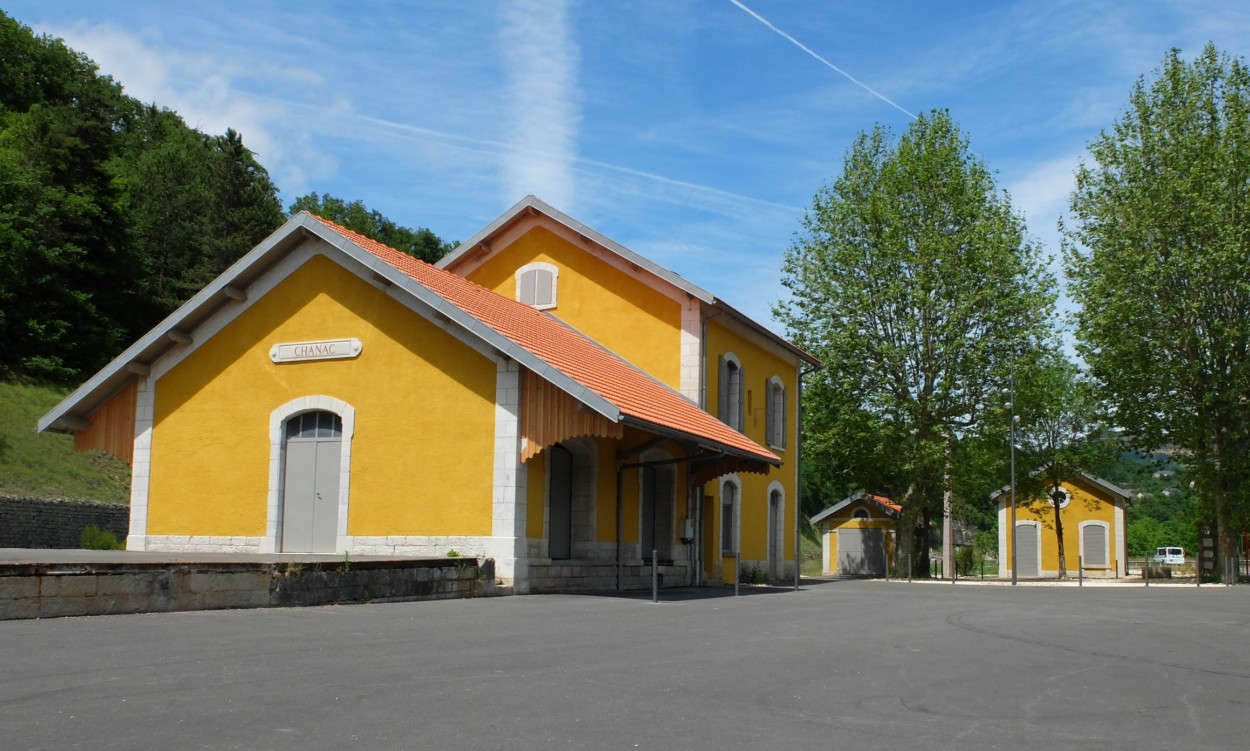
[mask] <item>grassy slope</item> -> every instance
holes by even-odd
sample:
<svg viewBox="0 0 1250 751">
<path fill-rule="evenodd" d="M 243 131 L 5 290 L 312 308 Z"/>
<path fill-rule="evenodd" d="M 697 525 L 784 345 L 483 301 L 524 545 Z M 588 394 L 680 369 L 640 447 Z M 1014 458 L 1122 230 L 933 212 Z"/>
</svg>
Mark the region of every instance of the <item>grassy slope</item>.
<svg viewBox="0 0 1250 751">
<path fill-rule="evenodd" d="M 69 498 L 106 502 L 128 502 L 130 469 L 122 460 L 100 452 L 73 452 L 73 438 L 64 435 L 36 433 L 36 421 L 67 394 L 69 390 L 50 387 L 0 383 L 0 494 L 44 498 Z"/>
</svg>

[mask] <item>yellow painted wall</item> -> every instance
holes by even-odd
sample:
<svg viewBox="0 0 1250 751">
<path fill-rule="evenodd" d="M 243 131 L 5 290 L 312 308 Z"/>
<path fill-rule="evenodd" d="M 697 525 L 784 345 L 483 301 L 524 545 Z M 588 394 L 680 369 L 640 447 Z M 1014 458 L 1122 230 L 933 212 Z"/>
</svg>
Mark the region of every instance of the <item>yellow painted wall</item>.
<svg viewBox="0 0 1250 751">
<path fill-rule="evenodd" d="M 737 357 L 742 367 L 745 388 L 744 407 L 744 433 L 758 444 L 766 446 L 766 382 L 774 376 L 780 377 L 786 388 L 787 414 L 787 442 L 785 448 L 769 448 L 784 462 L 781 468 L 772 468 L 768 474 L 740 474 L 742 492 L 740 560 L 760 561 L 767 559 L 768 513 L 769 486 L 774 481 L 780 482 L 784 495 L 784 528 L 782 558 L 793 560 L 796 486 L 795 440 L 797 381 L 797 368 L 794 362 L 753 341 L 753 337 L 745 333 L 743 325 L 727 318 L 708 320 L 705 327 L 705 387 L 707 412 L 717 415 L 719 401 L 719 365 L 721 354 L 732 353 Z M 730 583 L 735 575 L 732 557 L 720 557 L 717 551 L 714 561 L 706 563 L 708 576 L 715 576 L 714 565 L 719 559 L 722 579 Z M 720 535 L 720 498 L 723 480 L 707 485 L 704 492 L 715 497 L 714 509 L 717 515 L 714 541 L 718 552 Z"/>
<path fill-rule="evenodd" d="M 558 266 L 557 307 L 548 311 L 674 389 L 680 386 L 680 344 L 681 306 L 675 301 L 591 253 L 575 246 L 543 227 L 534 227 L 510 245 L 498 251 L 468 275 L 471 280 L 511 299 L 516 297 L 515 273 L 520 267 L 533 262 L 545 262 Z"/>
<path fill-rule="evenodd" d="M 300 396 L 323 395 L 340 399 L 355 407 L 348 534 L 356 535 L 491 535 L 491 494 L 496 366 L 490 361 L 323 256 L 315 256 L 164 376 L 156 384 L 148 534 L 261 536 L 265 533 L 270 451 L 269 421 L 272 410 Z M 274 343 L 357 337 L 364 347 L 357 359 L 274 364 L 267 354 Z"/>
<path fill-rule="evenodd" d="M 1080 523 L 1087 521 L 1101 521 L 1107 523 L 1108 570 L 1116 570 L 1121 552 L 1116 543 L 1115 507 L 1113 501 L 1103 493 L 1094 491 L 1081 484 L 1065 482 L 1061 485 L 1071 494 L 1071 500 L 1061 512 L 1062 525 L 1064 534 L 1066 567 L 1070 575 L 1076 574 L 1080 552 Z M 1047 501 L 1030 502 L 1019 498 L 1016 513 L 1016 523 L 1033 520 L 1041 523 L 1041 567 L 1043 572 L 1053 572 L 1058 570 L 1058 542 L 1056 533 L 1053 505 Z M 1005 561 L 1010 561 L 1011 548 L 1014 543 L 1014 535 L 1007 535 L 1007 548 Z"/>
</svg>

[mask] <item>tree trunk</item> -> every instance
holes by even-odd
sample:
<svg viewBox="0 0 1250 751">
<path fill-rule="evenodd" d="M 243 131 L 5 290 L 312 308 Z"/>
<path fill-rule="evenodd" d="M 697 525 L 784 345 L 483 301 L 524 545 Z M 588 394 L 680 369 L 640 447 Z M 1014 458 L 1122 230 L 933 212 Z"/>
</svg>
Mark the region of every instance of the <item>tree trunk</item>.
<svg viewBox="0 0 1250 751">
<path fill-rule="evenodd" d="M 1052 494 L 1052 503 L 1055 513 L 1055 524 L 1056 536 L 1058 547 L 1058 579 L 1063 580 L 1067 578 L 1065 544 L 1061 513 L 1061 500 L 1054 494 Z"/>
<path fill-rule="evenodd" d="M 952 444 L 952 436 L 948 433 L 945 437 L 945 449 L 943 479 L 943 567 L 945 577 L 954 579 L 955 574 L 954 568 L 952 504 L 953 496 L 951 484 Z"/>
</svg>

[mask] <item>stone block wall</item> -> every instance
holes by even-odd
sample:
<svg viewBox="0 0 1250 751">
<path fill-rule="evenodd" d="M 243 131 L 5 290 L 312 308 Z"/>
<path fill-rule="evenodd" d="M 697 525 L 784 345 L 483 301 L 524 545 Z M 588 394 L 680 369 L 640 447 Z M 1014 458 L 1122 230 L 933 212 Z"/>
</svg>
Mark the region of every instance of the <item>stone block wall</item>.
<svg viewBox="0 0 1250 751">
<path fill-rule="evenodd" d="M 0 496 L 0 548 L 45 548 L 72 549 L 80 547 L 82 529 L 92 525 L 111 531 L 124 541 L 128 532 L 129 518 L 129 505 L 107 504 L 67 500 L 52 500 L 5 496 Z"/>
</svg>

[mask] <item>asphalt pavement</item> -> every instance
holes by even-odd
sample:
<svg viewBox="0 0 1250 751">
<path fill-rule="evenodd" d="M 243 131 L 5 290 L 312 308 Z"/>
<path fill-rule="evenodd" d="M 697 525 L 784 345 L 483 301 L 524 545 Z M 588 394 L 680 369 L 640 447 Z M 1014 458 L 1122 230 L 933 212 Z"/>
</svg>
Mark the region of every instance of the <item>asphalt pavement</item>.
<svg viewBox="0 0 1250 751">
<path fill-rule="evenodd" d="M 197 612 L 0 622 L 0 747 L 7 749 L 842 749 L 1013 749 L 1030 748 L 1241 749 L 1250 739 L 1250 587 L 1001 587 L 869 581 L 809 582 L 799 591 L 758 589 L 665 591 L 660 605 L 638 596 L 558 595 L 306 608 Z"/>
</svg>

